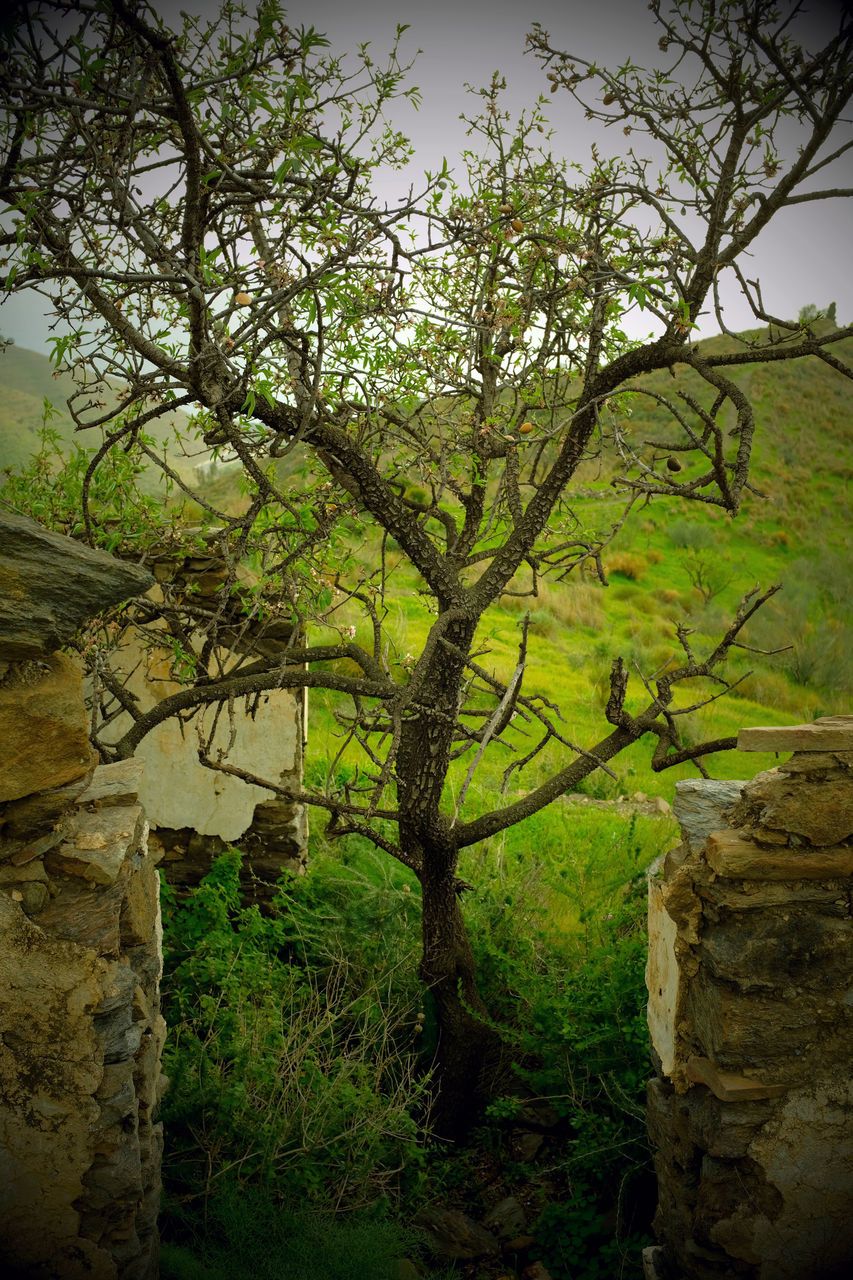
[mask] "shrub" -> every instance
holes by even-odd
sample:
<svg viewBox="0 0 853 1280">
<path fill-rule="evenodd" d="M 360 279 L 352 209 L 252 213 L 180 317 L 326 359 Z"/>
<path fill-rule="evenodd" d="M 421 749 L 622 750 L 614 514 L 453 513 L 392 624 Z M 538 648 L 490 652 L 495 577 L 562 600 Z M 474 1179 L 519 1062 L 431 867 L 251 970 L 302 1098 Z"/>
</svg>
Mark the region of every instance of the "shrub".
<svg viewBox="0 0 853 1280">
<path fill-rule="evenodd" d="M 422 1160 L 414 1111 L 424 1109 L 427 1080 L 416 1080 L 415 1035 L 419 991 L 413 981 L 396 980 L 396 970 L 408 961 L 366 941 L 382 933 L 379 916 L 407 914 L 407 895 L 393 888 L 363 895 L 362 909 L 373 919 L 356 956 L 346 944 L 328 900 L 323 919 L 312 918 L 311 893 L 297 880 L 269 918 L 239 904 L 239 853 L 224 853 L 190 898 L 180 905 L 167 890 L 164 894 L 165 1012 L 170 1029 L 163 1065 L 172 1082 L 163 1106 L 169 1139 L 163 1176 L 173 1193 L 200 1196 L 205 1202 L 228 1185 L 263 1185 L 272 1196 L 302 1204 L 352 1208 L 398 1192 L 405 1167 L 415 1176 Z"/>
<path fill-rule="evenodd" d="M 693 550 L 706 550 L 714 546 L 718 541 L 718 534 L 705 524 L 692 520 L 675 520 L 667 528 L 669 537 L 675 547 Z"/>
<path fill-rule="evenodd" d="M 645 981 L 645 878 L 639 870 L 664 847 L 672 832 L 655 819 L 630 819 L 573 809 L 570 826 L 559 809 L 537 835 L 535 861 L 524 850 L 509 851 L 498 874 L 487 880 L 467 904 L 482 983 L 490 1008 L 497 1010 L 505 1042 L 513 1045 L 515 1085 L 489 1109 L 493 1128 L 509 1132 L 518 1109 L 530 1096 L 547 1102 L 561 1118 L 562 1130 L 571 1136 L 558 1164 L 566 1201 L 549 1204 L 534 1229 L 537 1253 L 555 1280 L 597 1280 L 618 1273 L 617 1261 L 630 1253 L 636 1270 L 648 1208 L 637 1190 L 650 1173 L 644 1114 L 644 1087 L 649 1074 Z"/>
<path fill-rule="evenodd" d="M 647 567 L 647 561 L 645 557 L 639 554 L 630 552 L 622 552 L 611 555 L 604 563 L 606 575 L 617 574 L 633 581 L 641 579 Z"/>
</svg>

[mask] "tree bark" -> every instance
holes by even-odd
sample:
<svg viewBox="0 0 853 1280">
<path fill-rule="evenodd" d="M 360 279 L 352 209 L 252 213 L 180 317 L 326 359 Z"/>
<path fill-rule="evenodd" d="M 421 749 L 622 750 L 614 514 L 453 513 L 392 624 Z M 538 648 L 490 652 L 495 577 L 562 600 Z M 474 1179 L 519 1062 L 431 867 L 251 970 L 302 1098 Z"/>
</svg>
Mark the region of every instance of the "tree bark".
<svg viewBox="0 0 853 1280">
<path fill-rule="evenodd" d="M 425 857 L 422 878 L 423 915 L 422 920 L 423 954 L 420 973 L 434 1000 L 439 1036 L 436 1055 L 437 1089 L 434 1101 L 433 1122 L 436 1133 L 447 1138 L 459 1138 L 468 1129 L 492 1090 L 502 1056 L 500 1038 L 490 1023 L 476 984 L 476 965 L 469 935 L 456 892 L 455 876 L 446 858 Z"/>
<path fill-rule="evenodd" d="M 423 952 L 420 973 L 434 1000 L 438 1026 L 437 1069 L 438 1086 L 433 1115 L 435 1130 L 444 1137 L 458 1137 L 469 1127 L 499 1055 L 499 1038 L 491 1028 L 476 983 L 476 963 L 457 894 L 458 843 L 449 819 L 440 809 L 453 744 L 464 664 L 476 627 L 476 618 L 464 617 L 441 630 L 450 645 L 436 644 L 419 685 L 418 704 L 425 709 L 404 723 L 397 765 L 401 847 L 421 865 Z"/>
</svg>

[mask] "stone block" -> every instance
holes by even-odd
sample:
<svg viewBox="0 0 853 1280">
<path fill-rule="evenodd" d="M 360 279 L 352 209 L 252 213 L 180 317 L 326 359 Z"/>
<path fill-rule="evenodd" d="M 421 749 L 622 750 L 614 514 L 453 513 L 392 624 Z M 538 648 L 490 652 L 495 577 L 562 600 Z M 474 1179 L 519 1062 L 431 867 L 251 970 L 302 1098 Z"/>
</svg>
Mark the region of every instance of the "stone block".
<svg viewBox="0 0 853 1280">
<path fill-rule="evenodd" d="M 37 860 L 23 865 L 16 865 L 9 863 L 4 864 L 0 863 L 0 886 L 6 887 L 13 884 L 19 884 L 23 882 L 35 882 L 48 883 L 48 876 L 41 861 Z"/>
<path fill-rule="evenodd" d="M 8 858 L 8 864 L 12 867 L 22 869 L 27 865 L 39 860 L 48 852 L 61 842 L 63 836 L 62 825 L 58 822 L 56 829 L 37 839 L 18 847 Z"/>
<path fill-rule="evenodd" d="M 772 1098 L 780 1096 L 787 1091 L 788 1086 L 783 1084 L 771 1084 L 720 1069 L 708 1058 L 693 1056 L 686 1061 L 686 1074 L 691 1081 L 707 1086 L 717 1099 L 724 1102 L 746 1102 Z"/>
<path fill-rule="evenodd" d="M 134 805 L 137 800 L 144 767 L 144 761 L 135 757 L 97 767 L 88 786 L 76 797 L 76 802 L 80 807 L 92 805 L 96 807 L 129 806 Z"/>
<path fill-rule="evenodd" d="M 721 876 L 713 876 L 711 883 L 699 885 L 697 889 L 705 905 L 708 919 L 717 919 L 721 912 L 748 913 L 776 908 L 787 910 L 796 905 L 812 905 L 824 914 L 850 915 L 850 904 L 847 896 L 848 882 L 843 878 L 828 882 L 811 881 L 731 880 Z"/>
<path fill-rule="evenodd" d="M 418 1211 L 413 1222 L 426 1232 L 431 1246 L 440 1256 L 451 1259 L 468 1260 L 500 1254 L 500 1244 L 492 1233 L 457 1209 L 446 1209 L 435 1206 L 426 1206 Z"/>
<path fill-rule="evenodd" d="M 135 1143 L 124 1142 L 107 1155 L 97 1158 L 83 1178 L 84 1190 L 81 1207 L 85 1210 L 103 1211 L 122 1203 L 135 1207 L 142 1195 L 141 1165 L 138 1147 Z"/>
<path fill-rule="evenodd" d="M 735 1264 L 730 1274 L 751 1274 L 743 1264 L 758 1266 L 762 1263 L 761 1253 L 757 1247 L 756 1228 L 759 1223 L 771 1225 L 778 1218 L 783 1203 L 781 1194 L 761 1166 L 749 1157 L 734 1162 L 721 1160 L 706 1155 L 703 1160 L 694 1223 L 696 1239 L 707 1240 L 712 1249 L 719 1250 L 720 1260 Z"/>
<path fill-rule="evenodd" d="M 704 847 L 705 840 L 711 832 L 722 828 L 726 825 L 725 814 L 740 798 L 741 788 L 746 784 L 736 781 L 722 781 L 699 779 L 676 781 L 673 811 L 680 825 L 684 839 L 692 851 L 697 851 Z"/>
<path fill-rule="evenodd" d="M 159 878 L 152 859 L 145 856 L 139 866 L 129 866 L 125 898 L 122 906 L 121 921 L 121 938 L 123 947 L 134 947 L 149 941 L 154 937 L 156 925 L 160 910 L 159 899 Z"/>
<path fill-rule="evenodd" d="M 805 839 L 813 845 L 832 845 L 844 840 L 853 833 L 853 785 L 848 775 L 817 777 L 806 775 L 793 775 L 780 769 L 774 769 L 758 775 L 743 787 L 741 800 L 732 809 L 729 819 L 730 825 L 754 828 L 759 839 L 763 829 Z"/>
<path fill-rule="evenodd" d="M 748 1066 L 750 1076 L 766 1077 L 770 1083 L 786 1083 L 802 1069 L 793 1053 L 794 1048 L 806 1049 L 819 1033 L 821 1023 L 830 1024 L 837 1020 L 840 1012 L 837 1002 L 787 998 L 762 992 L 741 992 L 729 984 L 714 981 L 703 965 L 691 983 L 685 1009 L 703 1056 L 712 1059 L 722 1070 L 740 1073 Z"/>
<path fill-rule="evenodd" d="M 58 824 L 61 818 L 71 812 L 79 796 L 87 787 L 95 768 L 94 755 L 90 762 L 90 768 L 84 774 L 65 785 L 34 793 L 17 800 L 8 802 L 0 808 L 0 820 L 7 841 L 29 843 L 44 830 L 51 829 Z"/>
<path fill-rule="evenodd" d="M 57 653 L 21 668 L 12 668 L 0 686 L 0 739 L 3 743 L 3 769 L 0 775 L 0 802 L 15 800 L 39 791 L 60 786 L 86 774 L 90 767 L 91 755 L 79 667 L 66 655 Z"/>
<path fill-rule="evenodd" d="M 144 816 L 140 806 L 109 808 L 92 812 L 83 809 L 70 819 L 66 828 L 66 837 L 59 847 L 48 855 L 48 870 L 55 870 L 103 885 L 111 884 L 115 881 L 128 855 L 140 849 L 144 830 Z"/>
<path fill-rule="evenodd" d="M 112 556 L 45 529 L 29 519 L 0 510 L 0 659 L 17 662 L 38 658 L 55 650 L 72 638 L 82 623 L 111 606 L 147 590 L 155 580 L 145 569 L 116 560 Z"/>
<path fill-rule="evenodd" d="M 774 1112 L 776 1103 L 770 1099 L 748 1100 L 741 1097 L 736 1101 L 723 1101 L 706 1088 L 691 1088 L 688 1092 L 677 1097 L 677 1103 L 684 1113 L 686 1130 L 698 1149 L 713 1157 L 721 1159 L 738 1159 L 747 1156 L 750 1144 Z"/>
<path fill-rule="evenodd" d="M 22 906 L 28 916 L 32 917 L 41 913 L 49 898 L 48 886 L 44 883 L 28 882 L 20 885 L 21 900 Z"/>
<path fill-rule="evenodd" d="M 129 1115 L 136 1117 L 138 1105 L 133 1079 L 134 1064 L 131 1059 L 115 1063 L 105 1064 L 101 1083 L 96 1095 L 100 1105 L 100 1111 L 94 1132 L 99 1132 L 123 1123 Z"/>
<path fill-rule="evenodd" d="M 57 884 L 59 891 L 42 910 L 39 922 L 42 928 L 53 937 L 75 943 L 81 947 L 92 948 L 98 955 L 117 960 L 120 950 L 120 917 L 126 889 L 126 878 L 120 875 L 112 886 L 96 885 L 76 877 L 60 878 Z"/>
<path fill-rule="evenodd" d="M 735 984 L 743 991 L 763 990 L 783 992 L 796 986 L 804 992 L 825 993 L 845 991 L 853 980 L 853 919 L 848 915 L 823 914 L 812 905 L 790 904 L 784 907 L 752 912 L 748 918 L 730 915 L 705 931 L 700 952 L 703 965 L 714 978 Z"/>
<path fill-rule="evenodd" d="M 820 718 L 809 724 L 780 727 L 757 727 L 740 729 L 738 736 L 738 751 L 792 751 L 853 752 L 853 716 L 830 716 Z"/>
<path fill-rule="evenodd" d="M 712 833 L 706 841 L 706 859 L 715 873 L 726 878 L 769 880 L 835 879 L 853 875 L 853 846 L 809 848 L 804 846 L 797 848 L 763 847 L 735 832 L 726 830 Z"/>
<path fill-rule="evenodd" d="M 786 761 L 778 763 L 779 772 L 795 775 L 812 774 L 849 776 L 853 766 L 853 751 L 843 752 L 821 752 L 808 751 L 797 752 Z"/>
</svg>

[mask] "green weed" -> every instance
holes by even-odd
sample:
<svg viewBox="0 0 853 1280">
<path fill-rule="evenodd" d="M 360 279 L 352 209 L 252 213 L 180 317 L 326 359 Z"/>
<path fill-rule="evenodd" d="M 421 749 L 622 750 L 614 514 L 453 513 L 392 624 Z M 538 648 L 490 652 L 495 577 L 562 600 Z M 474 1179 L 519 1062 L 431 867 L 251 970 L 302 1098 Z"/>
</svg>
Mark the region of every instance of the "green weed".
<svg viewBox="0 0 853 1280">
<path fill-rule="evenodd" d="M 181 905 L 165 892 L 165 1013 L 170 1029 L 163 1065 L 171 1081 L 163 1109 L 169 1137 L 164 1176 L 175 1195 L 196 1197 L 205 1205 L 217 1198 L 220 1186 L 262 1184 L 277 1198 L 350 1210 L 399 1193 L 404 1181 L 416 1178 L 421 1160 L 416 1112 L 424 1114 L 428 1079 L 416 1075 L 413 1029 L 420 998 L 416 987 L 397 975 L 406 955 L 369 948 L 370 928 L 377 934 L 387 922 L 385 895 L 360 896 L 361 914 L 372 917 L 353 950 L 344 945 L 345 931 L 319 927 L 311 892 L 301 898 L 297 880 L 269 918 L 239 904 L 239 853 L 222 854 L 197 891 Z M 405 917 L 407 894 L 395 892 L 397 914 Z M 332 890 L 321 908 L 327 916 L 335 910 Z"/>
<path fill-rule="evenodd" d="M 184 1237 L 181 1243 L 166 1242 L 161 1252 L 161 1280 L 286 1280 L 385 1280 L 398 1280 L 397 1259 L 416 1251 L 419 1241 L 383 1214 L 361 1214 L 342 1217 L 325 1213 L 307 1212 L 276 1204 L 263 1190 L 229 1188 L 212 1202 L 203 1224 L 183 1218 Z"/>
</svg>

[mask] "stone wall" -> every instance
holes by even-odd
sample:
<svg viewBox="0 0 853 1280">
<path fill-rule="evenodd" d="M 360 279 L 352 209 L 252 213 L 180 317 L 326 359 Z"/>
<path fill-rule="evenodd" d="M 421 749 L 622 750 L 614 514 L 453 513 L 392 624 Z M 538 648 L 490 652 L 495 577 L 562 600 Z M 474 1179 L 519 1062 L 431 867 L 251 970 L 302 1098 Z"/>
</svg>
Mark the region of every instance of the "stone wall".
<svg viewBox="0 0 853 1280">
<path fill-rule="evenodd" d="M 3 1276 L 154 1280 L 158 1264 L 157 1218 L 162 1137 L 156 1111 L 164 1082 L 159 1066 L 165 1028 L 159 1007 L 161 955 L 158 878 L 146 844 L 147 824 L 137 800 L 142 764 L 134 760 L 98 767 L 89 747 L 81 674 L 73 660 L 54 651 L 90 613 L 150 587 L 151 576 L 0 511 L 0 738 L 4 746 L 0 775 L 0 1262 Z"/>
<path fill-rule="evenodd" d="M 740 749 L 794 751 L 791 759 L 745 783 L 691 782 L 677 784 L 676 810 L 684 842 L 653 865 L 650 875 L 649 1022 L 657 1072 L 648 1090 L 648 1122 L 660 1188 L 656 1230 L 661 1246 L 645 1251 L 645 1275 L 673 1280 L 835 1280 L 850 1274 L 853 1263 L 853 922 L 853 717 L 831 717 L 809 726 L 741 731 Z"/>
<path fill-rule="evenodd" d="M 302 784 L 306 708 L 303 690 L 279 689 L 235 701 L 232 708 L 211 706 L 186 724 L 172 718 L 155 727 L 138 746 L 135 755 L 146 763 L 139 796 L 151 825 L 151 838 L 169 882 L 179 886 L 196 884 L 209 869 L 213 858 L 231 843 L 245 851 L 244 876 L 248 896 L 264 897 L 263 885 L 273 885 L 283 869 L 302 872 L 307 851 L 307 819 L 305 805 L 276 796 L 267 789 L 207 768 L 198 759 L 200 739 L 206 743 L 211 757 L 224 750 L 229 765 L 298 793 Z M 151 562 L 156 583 L 148 595 L 158 604 L 181 598 L 191 599 L 200 626 L 189 638 L 199 653 L 206 637 L 205 618 L 209 615 L 224 643 L 210 656 L 210 674 L 231 669 L 242 657 L 285 658 L 294 635 L 290 617 L 253 623 L 241 615 L 221 617 L 219 590 L 228 577 L 229 564 L 217 550 L 215 532 L 195 536 L 201 546 L 190 552 L 181 544 Z M 174 653 L 166 638 L 166 626 L 162 620 L 127 634 L 111 663 L 142 712 L 183 688 L 173 676 Z M 103 735 L 106 741 L 116 741 L 131 725 L 130 717 L 121 714 Z"/>
</svg>

